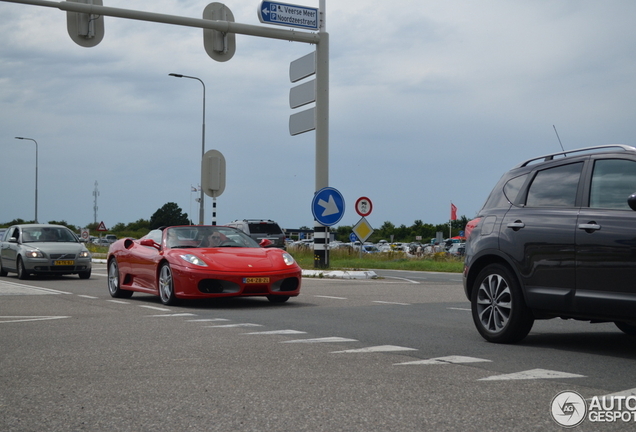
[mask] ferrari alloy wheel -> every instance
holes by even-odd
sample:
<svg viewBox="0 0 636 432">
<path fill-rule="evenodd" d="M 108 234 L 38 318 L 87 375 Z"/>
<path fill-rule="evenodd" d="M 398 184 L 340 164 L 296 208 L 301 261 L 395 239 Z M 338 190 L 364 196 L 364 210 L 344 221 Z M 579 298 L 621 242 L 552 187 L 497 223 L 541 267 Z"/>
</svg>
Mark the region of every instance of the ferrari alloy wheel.
<svg viewBox="0 0 636 432">
<path fill-rule="evenodd" d="M 25 268 L 23 261 L 21 257 L 17 257 L 17 271 L 18 279 L 19 279 L 23 280 L 28 278 L 30 276 L 29 275 Z"/>
<path fill-rule="evenodd" d="M 159 278 L 158 283 L 159 293 L 161 301 L 164 305 L 175 305 L 177 302 L 174 292 L 174 283 L 171 269 L 168 263 L 164 263 L 161 267 L 159 273 Z"/>
<path fill-rule="evenodd" d="M 118 265 L 116 259 L 112 258 L 108 265 L 108 287 L 110 295 L 115 298 L 129 298 L 133 295 L 133 291 L 125 290 L 120 289 L 120 281 L 119 276 Z M 81 273 L 79 277 L 82 277 Z M 89 274 L 90 277 L 90 271 Z"/>
<path fill-rule="evenodd" d="M 512 343 L 517 342 L 527 336 L 533 326 L 534 318 L 531 311 L 525 304 L 521 290 L 515 277 L 507 268 L 499 264 L 491 264 L 483 269 L 479 274 L 473 287 L 471 302 L 473 319 L 480 334 L 489 342 L 506 343 Z"/>
</svg>

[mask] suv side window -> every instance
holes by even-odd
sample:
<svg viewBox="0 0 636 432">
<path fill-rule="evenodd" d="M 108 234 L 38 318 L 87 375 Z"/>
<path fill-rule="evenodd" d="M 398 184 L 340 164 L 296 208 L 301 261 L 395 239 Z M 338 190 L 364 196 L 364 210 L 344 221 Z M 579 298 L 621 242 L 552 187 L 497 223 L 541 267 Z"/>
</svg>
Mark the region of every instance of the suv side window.
<svg viewBox="0 0 636 432">
<path fill-rule="evenodd" d="M 515 203 L 516 199 L 521 188 L 524 184 L 526 180 L 528 175 L 526 174 L 512 179 L 507 182 L 504 187 L 504 193 L 506 197 L 510 203 Z"/>
<path fill-rule="evenodd" d="M 590 202 L 589 206 L 593 208 L 620 209 L 630 210 L 627 202 L 627 198 L 636 191 L 636 162 L 631 160 L 615 159 L 605 159 L 595 161 L 591 184 L 590 195 Z"/>
<path fill-rule="evenodd" d="M 526 202 L 526 207 L 574 207 L 583 164 L 581 161 L 580 163 L 569 164 L 543 170 L 537 173 L 528 191 Z"/>
</svg>

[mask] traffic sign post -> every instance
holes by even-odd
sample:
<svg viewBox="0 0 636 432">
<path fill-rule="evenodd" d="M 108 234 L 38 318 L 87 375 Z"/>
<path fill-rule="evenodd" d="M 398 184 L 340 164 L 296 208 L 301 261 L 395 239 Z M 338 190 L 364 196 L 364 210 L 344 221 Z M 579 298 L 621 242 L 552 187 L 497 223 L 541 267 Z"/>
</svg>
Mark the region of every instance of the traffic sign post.
<svg viewBox="0 0 636 432">
<path fill-rule="evenodd" d="M 314 266 L 318 268 L 327 268 L 329 265 L 329 227 L 339 222 L 343 217 L 345 210 L 345 202 L 343 196 L 337 189 L 326 187 L 318 191 L 314 196 L 312 203 L 312 212 L 315 221 L 314 228 Z"/>
</svg>

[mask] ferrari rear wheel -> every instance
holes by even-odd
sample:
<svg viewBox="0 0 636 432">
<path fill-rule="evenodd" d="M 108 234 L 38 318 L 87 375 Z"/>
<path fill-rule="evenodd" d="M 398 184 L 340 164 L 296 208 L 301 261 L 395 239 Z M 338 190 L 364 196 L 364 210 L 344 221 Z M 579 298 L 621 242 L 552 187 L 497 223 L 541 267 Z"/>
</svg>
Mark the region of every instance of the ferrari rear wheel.
<svg viewBox="0 0 636 432">
<path fill-rule="evenodd" d="M 174 305 L 177 303 L 177 299 L 174 293 L 174 283 L 171 269 L 168 263 L 164 263 L 161 267 L 159 272 L 159 276 L 158 285 L 161 302 L 165 305 Z"/>
<path fill-rule="evenodd" d="M 267 296 L 268 300 L 273 303 L 283 303 L 289 300 L 290 296 L 274 295 L 271 295 Z"/>
<path fill-rule="evenodd" d="M 120 281 L 117 261 L 113 257 L 108 264 L 108 287 L 110 295 L 115 298 L 129 298 L 133 295 L 133 291 L 126 290 L 120 289 Z"/>
</svg>

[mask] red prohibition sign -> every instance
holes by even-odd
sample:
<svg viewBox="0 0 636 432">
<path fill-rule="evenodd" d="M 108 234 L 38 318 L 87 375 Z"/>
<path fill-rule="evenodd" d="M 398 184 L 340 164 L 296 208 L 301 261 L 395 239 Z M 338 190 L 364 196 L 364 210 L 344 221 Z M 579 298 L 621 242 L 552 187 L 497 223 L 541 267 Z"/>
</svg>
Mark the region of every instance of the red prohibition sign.
<svg viewBox="0 0 636 432">
<path fill-rule="evenodd" d="M 360 216 L 365 217 L 371 214 L 373 205 L 370 199 L 366 197 L 360 197 L 356 202 L 355 207 L 357 212 Z"/>
</svg>

